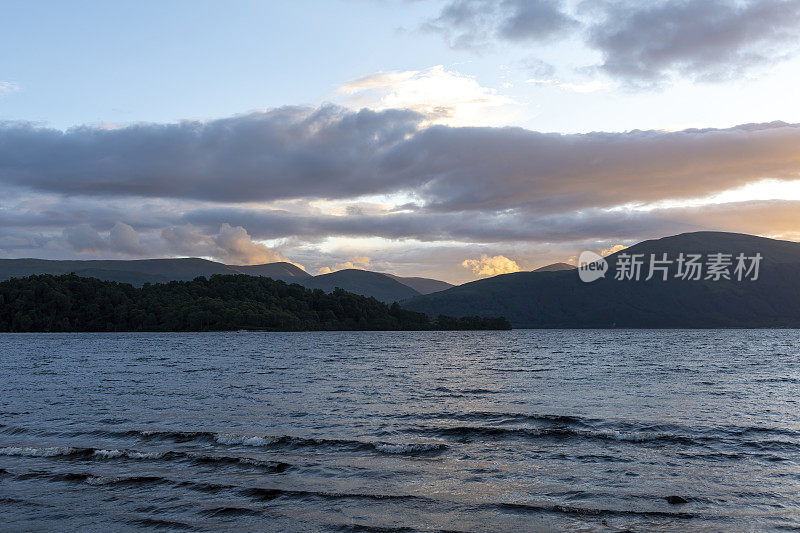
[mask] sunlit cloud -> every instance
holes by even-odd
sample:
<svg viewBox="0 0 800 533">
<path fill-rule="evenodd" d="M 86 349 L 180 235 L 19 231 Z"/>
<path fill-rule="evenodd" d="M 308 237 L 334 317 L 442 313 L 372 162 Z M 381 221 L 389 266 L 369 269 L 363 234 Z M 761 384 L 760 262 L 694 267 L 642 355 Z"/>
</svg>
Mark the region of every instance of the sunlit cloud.
<svg viewBox="0 0 800 533">
<path fill-rule="evenodd" d="M 628 248 L 627 246 L 620 244 L 616 244 L 616 245 L 603 249 L 600 253 L 601 256 L 605 257 Z"/>
<path fill-rule="evenodd" d="M 512 273 L 520 271 L 519 265 L 514 261 L 502 255 L 498 255 L 491 257 L 484 254 L 478 259 L 469 259 L 465 260 L 461 263 L 462 267 L 469 269 L 476 275 L 481 277 Z"/>
<path fill-rule="evenodd" d="M 261 264 L 287 260 L 283 255 L 254 240 L 242 226 L 235 227 L 223 222 L 217 234 L 209 235 L 203 233 L 190 224 L 175 227 L 165 228 L 161 233 L 162 238 L 170 248 L 184 255 L 211 257 L 225 263 L 239 265 Z"/>
<path fill-rule="evenodd" d="M 316 274 L 326 274 L 345 269 L 356 269 L 367 270 L 371 265 L 371 258 L 364 256 L 353 256 L 347 261 L 335 265 L 331 267 L 325 266 L 318 269 Z"/>
<path fill-rule="evenodd" d="M 428 69 L 416 71 L 397 71 L 375 74 L 347 82 L 341 86 L 337 92 L 339 103 L 354 109 L 368 108 L 375 110 L 398 109 L 409 109 L 427 116 L 429 124 L 443 124 L 453 126 L 498 126 L 518 121 L 521 108 L 511 97 L 501 94 L 497 90 L 481 86 L 475 78 L 447 69 L 441 64 Z"/>
</svg>

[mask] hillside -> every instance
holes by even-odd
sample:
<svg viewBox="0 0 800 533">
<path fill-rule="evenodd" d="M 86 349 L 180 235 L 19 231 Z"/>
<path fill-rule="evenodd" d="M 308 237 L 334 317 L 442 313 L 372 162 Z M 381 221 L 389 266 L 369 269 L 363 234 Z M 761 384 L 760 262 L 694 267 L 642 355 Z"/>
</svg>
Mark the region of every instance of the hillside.
<svg viewBox="0 0 800 533">
<path fill-rule="evenodd" d="M 311 275 L 296 266 L 286 262 L 244 266 L 230 265 L 199 258 L 128 260 L 49 260 L 25 258 L 26 259 L 0 259 L 0 281 L 14 277 L 24 277 L 36 274 L 49 274 L 56 275 L 74 273 L 81 276 L 128 283 L 139 286 L 146 282 L 161 283 L 168 281 L 188 281 L 200 276 L 207 277 L 218 274 L 245 274 L 270 277 L 276 279 L 287 281 L 302 279 Z"/>
<path fill-rule="evenodd" d="M 576 267 L 573 265 L 566 263 L 561 262 L 539 267 L 532 272 L 548 272 L 570 270 L 574 270 Z"/>
<path fill-rule="evenodd" d="M 138 287 L 146 283 L 165 283 L 171 281 L 189 281 L 201 276 L 207 278 L 213 275 L 242 274 L 267 277 L 289 283 L 297 283 L 310 288 L 318 288 L 329 292 L 338 287 L 357 294 L 374 297 L 388 303 L 453 287 L 448 283 L 432 279 L 413 277 L 402 277 L 354 269 L 349 269 L 313 277 L 302 269 L 288 262 L 280 262 L 257 265 L 229 265 L 199 258 L 175 259 L 119 260 L 53 260 L 31 259 L 0 259 L 0 280 L 43 274 L 59 275 L 73 273 L 79 276 L 131 284 Z"/>
<path fill-rule="evenodd" d="M 184 282 L 176 281 L 137 288 L 130 285 L 71 275 L 41 275 L 0 281 L 0 332 L 148 331 L 212 331 L 250 329 L 277 331 L 350 330 L 510 329 L 505 319 L 462 318 L 438 317 L 432 320 L 423 314 L 402 309 L 396 304 L 390 307 L 374 299 L 338 290 L 330 294 L 267 278 L 239 274 L 235 275 L 221 275 Z"/>
<path fill-rule="evenodd" d="M 387 273 L 385 275 L 401 283 L 410 287 L 421 294 L 428 294 L 445 290 L 454 286 L 454 285 L 446 282 L 434 279 L 418 277 L 402 277 Z"/>
<path fill-rule="evenodd" d="M 800 327 L 800 243 L 781 241 L 739 234 L 712 232 L 697 232 L 643 242 L 608 257 L 609 269 L 605 277 L 590 283 L 580 281 L 577 271 L 523 272 L 498 276 L 469 283 L 434 294 L 420 296 L 402 303 L 405 308 L 430 314 L 505 316 L 516 327 L 548 328 L 575 327 L 581 328 L 638 327 Z M 763 257 L 758 281 L 725 281 L 668 279 L 616 281 L 614 276 L 620 254 L 666 254 L 673 259 L 680 253 L 712 253 L 751 254 L 760 253 Z"/>
<path fill-rule="evenodd" d="M 336 288 L 340 288 L 349 292 L 366 296 L 371 296 L 383 302 L 390 303 L 418 296 L 419 292 L 404 284 L 384 274 L 358 269 L 345 269 L 327 274 L 305 278 L 299 281 L 303 286 L 314 289 L 320 289 L 326 292 L 331 292 Z"/>
</svg>

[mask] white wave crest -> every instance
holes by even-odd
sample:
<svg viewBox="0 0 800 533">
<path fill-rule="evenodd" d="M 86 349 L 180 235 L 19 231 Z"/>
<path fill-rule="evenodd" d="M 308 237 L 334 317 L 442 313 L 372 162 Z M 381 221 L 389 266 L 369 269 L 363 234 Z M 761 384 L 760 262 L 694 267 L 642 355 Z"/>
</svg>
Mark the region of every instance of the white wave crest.
<svg viewBox="0 0 800 533">
<path fill-rule="evenodd" d="M 115 477 L 90 476 L 84 481 L 90 485 L 104 485 L 113 483 L 119 480 L 119 478 Z"/>
<path fill-rule="evenodd" d="M 124 451 L 113 449 L 115 450 L 95 450 L 92 454 L 105 458 L 116 458 L 125 455 Z"/>
<path fill-rule="evenodd" d="M 221 444 L 232 445 L 259 446 L 266 446 L 275 442 L 275 439 L 270 437 L 254 436 L 244 436 L 225 434 L 215 436 L 215 441 Z"/>
<path fill-rule="evenodd" d="M 104 458 L 110 459 L 122 457 L 133 459 L 160 459 L 164 454 L 163 452 L 143 452 L 132 450 L 117 450 L 119 449 L 107 450 L 99 449 L 94 451 L 93 455 Z"/>
<path fill-rule="evenodd" d="M 13 456 L 44 457 L 50 457 L 62 455 L 68 455 L 74 453 L 76 450 L 70 447 L 47 447 L 43 448 L 29 447 L 4 447 L 0 449 L 0 455 Z"/>
<path fill-rule="evenodd" d="M 380 452 L 390 454 L 398 454 L 417 453 L 435 451 L 443 449 L 444 445 L 432 443 L 430 444 L 423 443 L 407 444 L 401 444 L 381 443 L 375 445 L 375 449 Z"/>
</svg>

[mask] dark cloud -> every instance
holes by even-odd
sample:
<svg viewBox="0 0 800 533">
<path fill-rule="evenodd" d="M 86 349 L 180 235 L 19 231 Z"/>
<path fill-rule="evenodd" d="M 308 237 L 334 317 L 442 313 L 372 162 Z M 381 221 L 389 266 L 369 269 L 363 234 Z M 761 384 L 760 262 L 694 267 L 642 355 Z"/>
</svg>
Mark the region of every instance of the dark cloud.
<svg viewBox="0 0 800 533">
<path fill-rule="evenodd" d="M 800 201 L 762 201 L 758 202 L 737 202 L 689 207 L 653 209 L 591 209 L 560 214 L 536 214 L 524 212 L 484 213 L 435 213 L 427 212 L 348 216 L 300 215 L 286 212 L 236 208 L 224 209 L 196 210 L 186 214 L 182 221 L 195 231 L 213 231 L 222 219 L 243 227 L 256 239 L 273 239 L 290 236 L 303 240 L 334 236 L 359 237 L 377 236 L 389 239 L 412 239 L 425 242 L 502 243 L 560 243 L 590 240 L 627 240 L 648 238 L 653 235 L 666 235 L 707 229 L 765 234 L 789 234 L 797 232 L 800 224 Z"/>
<path fill-rule="evenodd" d="M 727 129 L 687 130 L 678 132 L 636 131 L 624 133 L 595 133 L 570 135 L 539 133 L 518 128 L 455 128 L 433 127 L 421 132 L 388 154 L 400 181 L 415 179 L 424 184 L 415 191 L 430 210 L 459 211 L 470 209 L 497 211 L 517 209 L 540 212 L 566 212 L 587 208 L 651 202 L 671 198 L 689 198 L 737 187 L 762 178 L 791 179 L 800 177 L 800 125 L 773 124 L 745 125 Z"/>
<path fill-rule="evenodd" d="M 579 37 L 587 47 L 602 53 L 602 62 L 597 66 L 602 72 L 635 86 L 653 86 L 669 81 L 675 76 L 704 81 L 719 81 L 742 75 L 756 68 L 770 66 L 796 54 L 800 37 L 800 0 L 653 0 L 586 0 L 579 4 L 576 14 L 569 13 L 562 2 L 543 0 L 508 0 L 501 2 L 489 0 L 455 0 L 446 4 L 437 18 L 423 26 L 442 33 L 452 47 L 481 51 L 497 40 L 528 45 L 557 37 Z"/>
<path fill-rule="evenodd" d="M 107 250 L 109 246 L 107 238 L 102 237 L 99 233 L 88 224 L 85 223 L 65 228 L 63 232 L 63 236 L 67 243 L 71 246 L 74 251 L 79 253 L 86 252 L 94 252 Z"/>
<path fill-rule="evenodd" d="M 577 27 L 579 23 L 566 13 L 560 0 L 454 0 L 443 7 L 438 17 L 424 25 L 424 28 L 441 33 L 447 38 L 451 47 L 474 49 L 485 47 L 492 39 L 497 38 L 518 42 L 537 42 L 546 41 Z"/>
<path fill-rule="evenodd" d="M 102 196 L 105 202 L 92 204 L 92 210 L 126 198 L 149 197 L 150 214 L 138 207 L 124 217 L 106 208 L 106 227 L 76 202 L 73 214 L 103 230 L 119 220 L 131 225 L 166 225 L 158 203 L 200 201 L 225 203 L 274 201 L 284 199 L 347 199 L 367 195 L 405 191 L 420 200 L 422 210 L 446 212 L 480 211 L 487 213 L 515 210 L 541 214 L 706 195 L 764 178 L 789 179 L 800 178 L 800 125 L 780 123 L 745 125 L 724 129 L 573 134 L 548 134 L 516 128 L 458 128 L 439 126 L 419 129 L 419 115 L 407 111 L 349 113 L 341 108 L 326 107 L 316 110 L 294 108 L 207 122 L 164 125 L 136 125 L 114 130 L 82 128 L 64 132 L 18 125 L 0 127 L 0 185 L 83 198 Z M 44 206 L 28 210 L 40 214 L 51 207 Z M 67 212 L 52 213 L 63 218 Z"/>
<path fill-rule="evenodd" d="M 498 29 L 498 34 L 503 38 L 513 41 L 543 41 L 562 34 L 579 27 L 579 23 L 564 11 L 563 4 L 560 0 L 506 0 L 500 5 L 506 9 L 507 13 Z"/>
<path fill-rule="evenodd" d="M 391 174 L 379 166 L 381 155 L 414 132 L 422 118 L 418 113 L 400 110 L 350 112 L 338 107 L 328 106 L 315 109 L 288 108 L 205 122 L 183 122 L 172 124 L 138 124 L 115 129 L 80 127 L 63 132 L 19 123 L 0 124 L 0 182 L 51 192 L 79 195 L 122 195 L 240 201 L 308 196 L 338 198 L 392 189 Z"/>
<path fill-rule="evenodd" d="M 652 2 L 633 0 L 584 3 L 596 18 L 589 24 L 586 42 L 603 54 L 602 70 L 613 76 L 637 83 L 647 84 L 664 81 L 674 74 L 690 78 L 714 81 L 741 75 L 754 67 L 769 65 L 786 58 L 787 53 L 795 54 L 800 36 L 800 0 L 753 0 L 738 2 L 726 0 L 663 0 Z"/>
<path fill-rule="evenodd" d="M 775 123 L 717 129 L 562 135 L 511 128 L 421 127 L 421 116 L 408 112 L 356 113 L 328 107 L 316 110 L 294 108 L 203 123 L 132 126 L 115 130 L 84 128 L 62 132 L 30 126 L 6 125 L 0 130 L 0 255 L 56 258 L 205 256 L 231 263 L 257 263 L 309 257 L 316 244 L 330 237 L 380 238 L 412 241 L 397 246 L 390 257 L 426 272 L 419 262 L 435 256 L 412 251 L 420 246 L 430 250 L 448 242 L 447 260 L 457 267 L 466 259 L 502 255 L 522 264 L 537 265 L 524 255 L 549 244 L 562 251 L 588 241 L 610 244 L 709 228 L 794 237 L 800 224 L 799 202 L 754 202 L 665 209 L 652 206 L 663 200 L 701 197 L 764 179 L 800 179 L 800 125 Z M 403 191 L 413 202 L 401 207 L 382 204 L 383 200 L 360 196 Z M 339 265 L 355 255 L 371 256 L 377 266 L 383 255 L 349 250 L 314 266 Z M 330 212 L 312 199 L 346 199 Z M 459 245 L 471 255 L 453 259 Z"/>
</svg>

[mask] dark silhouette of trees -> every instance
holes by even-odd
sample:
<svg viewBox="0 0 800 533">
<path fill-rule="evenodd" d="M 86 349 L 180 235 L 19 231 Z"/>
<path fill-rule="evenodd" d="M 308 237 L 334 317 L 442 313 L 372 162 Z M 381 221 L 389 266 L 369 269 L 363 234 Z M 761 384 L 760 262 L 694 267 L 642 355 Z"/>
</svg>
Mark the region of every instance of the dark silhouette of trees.
<svg viewBox="0 0 800 533">
<path fill-rule="evenodd" d="M 424 314 L 403 309 L 396 302 L 389 306 L 375 299 L 337 289 L 329 293 L 262 277 L 243 275 L 216 275 L 208 279 L 200 277 L 190 281 L 175 281 L 163 284 L 146 284 L 139 289 L 127 284 L 70 275 L 37 275 L 0 282 L 0 331 L 12 332 L 165 331 L 219 331 L 244 329 L 280 331 L 329 330 L 362 330 L 511 329 L 505 318 L 455 318 L 440 316 L 434 321 Z"/>
</svg>

